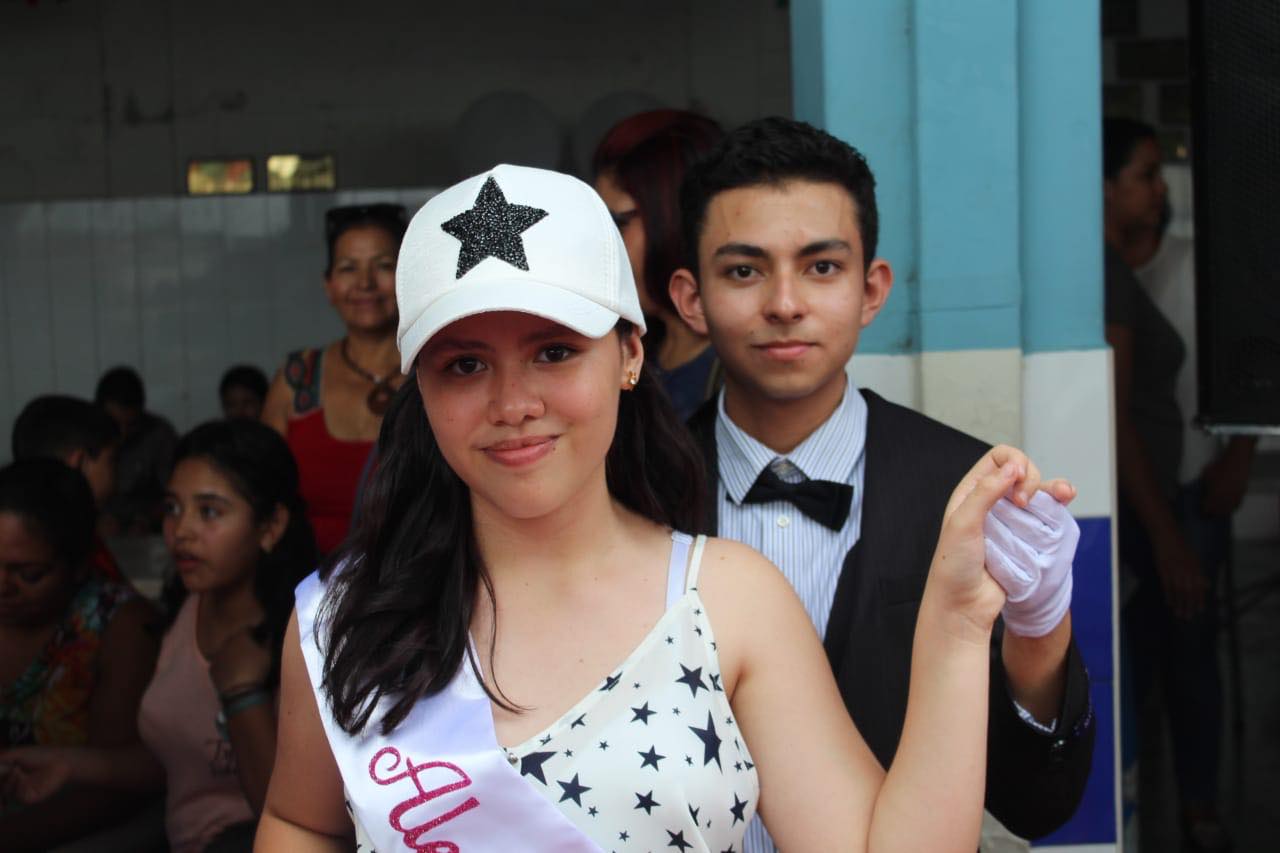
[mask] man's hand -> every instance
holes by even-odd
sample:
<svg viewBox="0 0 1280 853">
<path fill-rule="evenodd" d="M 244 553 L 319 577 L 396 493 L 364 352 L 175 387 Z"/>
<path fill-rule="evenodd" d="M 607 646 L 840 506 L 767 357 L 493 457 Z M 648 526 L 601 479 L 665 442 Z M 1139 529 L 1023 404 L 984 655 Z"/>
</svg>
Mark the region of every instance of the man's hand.
<svg viewBox="0 0 1280 853">
<path fill-rule="evenodd" d="M 1199 614 L 1204 608 L 1207 589 L 1207 582 L 1199 558 L 1180 532 L 1175 530 L 1151 536 L 1157 573 L 1172 613 L 1179 619 L 1190 620 Z"/>
<path fill-rule="evenodd" d="M 1072 584 L 1072 567 L 1080 529 L 1064 505 L 1075 496 L 1075 489 L 1066 481 L 1054 480 L 1036 492 L 1024 508 L 1003 497 L 987 515 L 984 524 L 987 569 L 1007 593 L 1007 601 L 1002 611 L 1007 629 L 1020 636 L 1039 637 L 1048 634 L 1060 623 L 1070 607 Z"/>
<path fill-rule="evenodd" d="M 1224 452 L 1206 466 L 1202 474 L 1204 493 L 1201 507 L 1203 514 L 1211 516 L 1229 516 L 1239 508 L 1247 489 L 1255 441 L 1236 439 L 1232 440 Z"/>
</svg>

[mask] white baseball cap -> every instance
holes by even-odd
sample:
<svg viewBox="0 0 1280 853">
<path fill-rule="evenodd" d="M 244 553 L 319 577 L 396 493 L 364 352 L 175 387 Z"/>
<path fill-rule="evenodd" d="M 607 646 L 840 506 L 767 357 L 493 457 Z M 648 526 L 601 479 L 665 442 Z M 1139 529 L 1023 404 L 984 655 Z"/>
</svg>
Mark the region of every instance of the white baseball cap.
<svg viewBox="0 0 1280 853">
<path fill-rule="evenodd" d="M 590 186 L 571 176 L 552 171 L 504 164 L 450 187 L 428 201 L 411 220 L 399 251 L 396 279 L 399 325 L 397 337 L 403 373 L 409 373 L 421 348 L 437 332 L 457 319 L 492 311 L 515 311 L 544 317 L 591 338 L 602 338 L 623 318 L 646 331 L 631 267 L 620 234 L 602 200 Z"/>
</svg>

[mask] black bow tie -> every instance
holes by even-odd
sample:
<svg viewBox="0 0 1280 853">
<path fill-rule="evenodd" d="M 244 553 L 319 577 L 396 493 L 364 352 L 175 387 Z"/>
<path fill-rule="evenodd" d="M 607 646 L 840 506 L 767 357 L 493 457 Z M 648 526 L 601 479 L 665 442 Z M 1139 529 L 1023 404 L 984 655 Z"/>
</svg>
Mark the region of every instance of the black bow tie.
<svg viewBox="0 0 1280 853">
<path fill-rule="evenodd" d="M 743 503 L 765 503 L 775 501 L 789 502 L 808 517 L 834 531 L 839 531 L 844 525 L 849 515 L 853 494 L 853 487 L 847 484 L 821 480 L 807 480 L 797 483 L 784 482 L 770 467 L 765 467 L 744 498 Z"/>
</svg>

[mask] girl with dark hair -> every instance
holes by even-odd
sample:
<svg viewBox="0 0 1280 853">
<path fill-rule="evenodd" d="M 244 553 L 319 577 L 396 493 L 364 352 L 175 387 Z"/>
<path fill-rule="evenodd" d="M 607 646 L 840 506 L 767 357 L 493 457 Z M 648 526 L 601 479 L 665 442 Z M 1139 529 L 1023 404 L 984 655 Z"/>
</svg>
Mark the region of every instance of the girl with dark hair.
<svg viewBox="0 0 1280 853">
<path fill-rule="evenodd" d="M 680 217 L 679 198 L 680 185 L 690 165 L 719 141 L 724 131 L 710 118 L 686 111 L 665 109 L 636 114 L 615 125 L 599 144 L 593 160 L 594 186 L 605 202 L 622 235 L 637 285 L 641 308 L 650 326 L 648 343 L 651 351 L 650 368 L 659 378 L 683 420 L 720 387 L 719 364 L 707 338 L 691 329 L 679 316 L 667 291 L 671 274 L 688 263 Z"/>
<path fill-rule="evenodd" d="M 0 748 L 27 746 L 66 748 L 88 745 L 107 749 L 138 743 L 136 719 L 140 699 L 155 661 L 154 610 L 128 586 L 105 579 L 89 569 L 97 512 L 91 488 L 80 473 L 55 459 L 24 459 L 0 470 Z M 0 801 L 0 834 L 6 850 L 45 850 L 71 838 L 115 824 L 128 814 L 134 800 L 105 785 L 67 790 L 46 802 L 26 806 L 5 796 Z"/>
<path fill-rule="evenodd" d="M 266 426 L 246 419 L 205 423 L 181 439 L 166 496 L 164 534 L 182 583 L 154 675 L 143 697 L 137 720 L 143 744 L 101 749 L 16 751 L 3 757 L 17 766 L 13 787 L 28 801 L 45 798 L 68 782 L 104 785 L 136 792 L 167 786 L 166 823 L 171 849 L 181 851 L 250 849 L 254 820 L 265 795 L 275 753 L 275 694 L 279 681 L 280 647 L 291 607 L 293 586 L 317 563 L 313 536 L 302 509 L 296 467 L 284 441 Z"/>
<path fill-rule="evenodd" d="M 1039 477 L 1022 454 L 1005 447 L 990 452 L 955 491 L 921 610 L 908 716 L 898 759 L 886 775 L 852 725 L 839 697 L 819 639 L 789 585 L 771 564 L 743 545 L 679 533 L 697 522 L 702 476 L 697 454 L 643 365 L 644 320 L 620 237 L 592 188 L 572 178 L 536 169 L 500 165 L 437 195 L 413 218 L 401 252 L 397 286 L 401 369 L 413 377 L 396 395 L 379 436 L 380 457 L 348 546 L 297 589 L 295 617 L 285 641 L 278 760 L 257 836 L 260 849 L 306 851 L 356 849 L 440 851 L 477 850 L 738 849 L 757 805 L 785 849 L 910 849 L 972 853 L 981 820 L 990 632 L 1005 594 L 984 568 L 983 518 L 1003 492 L 1035 488 Z"/>
<path fill-rule="evenodd" d="M 325 217 L 328 262 L 324 276 L 325 293 L 345 326 L 344 337 L 325 346 L 290 353 L 271 385 L 262 412 L 262 420 L 286 438 L 300 468 L 302 493 L 321 554 L 333 551 L 347 534 L 357 488 L 389 401 L 402 380 L 396 370 L 395 332 L 397 315 L 394 290 L 397 252 L 406 226 L 406 211 L 401 205 L 383 203 L 332 208 Z"/>
</svg>

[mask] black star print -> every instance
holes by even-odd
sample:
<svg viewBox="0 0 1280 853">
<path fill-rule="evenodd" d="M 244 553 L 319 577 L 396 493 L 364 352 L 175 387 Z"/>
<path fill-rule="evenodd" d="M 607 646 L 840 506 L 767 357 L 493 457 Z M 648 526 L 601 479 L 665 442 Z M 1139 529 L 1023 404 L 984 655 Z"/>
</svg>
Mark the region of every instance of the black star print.
<svg viewBox="0 0 1280 853">
<path fill-rule="evenodd" d="M 585 726 L 585 713 L 576 718 L 571 725 L 571 729 L 581 726 Z"/>
<path fill-rule="evenodd" d="M 598 809 L 594 806 L 588 807 L 588 814 L 593 817 L 598 815 Z"/>
<path fill-rule="evenodd" d="M 730 847 L 725 850 L 720 852 L 721 853 L 736 853 L 731 843 Z"/>
<path fill-rule="evenodd" d="M 546 735 L 540 739 L 540 744 L 545 745 L 549 743 L 551 739 L 551 735 Z"/>
<path fill-rule="evenodd" d="M 638 809 L 643 808 L 650 816 L 653 808 L 660 805 L 657 801 L 653 799 L 652 790 L 646 794 L 635 794 L 638 800 L 637 805 L 633 808 Z"/>
<path fill-rule="evenodd" d="M 534 207 L 508 203 L 496 180 L 491 175 L 483 185 L 473 207 L 441 224 L 441 229 L 461 241 L 455 278 L 460 279 L 483 260 L 491 256 L 522 270 L 529 270 L 521 233 L 548 215 L 546 211 Z"/>
<path fill-rule="evenodd" d="M 700 810 L 689 805 L 688 809 L 695 826 L 697 825 L 699 819 L 698 817 L 698 813 Z"/>
<path fill-rule="evenodd" d="M 674 833 L 669 830 L 666 830 L 670 838 L 667 847 L 676 847 L 682 851 L 691 849 L 692 845 L 685 841 L 683 837 L 683 831 Z"/>
<path fill-rule="evenodd" d="M 720 674 L 709 674 L 709 678 L 711 682 L 713 690 L 717 692 L 723 692 L 723 689 L 720 683 Z"/>
<path fill-rule="evenodd" d="M 680 715 L 680 711 L 678 707 L 676 707 L 672 709 L 673 716 L 674 715 Z"/>
<path fill-rule="evenodd" d="M 711 646 L 713 650 L 717 650 L 717 645 L 715 641 L 711 641 Z"/>
<path fill-rule="evenodd" d="M 721 739 L 716 732 L 710 711 L 708 712 L 707 725 L 703 730 L 692 726 L 688 727 L 704 744 L 704 767 L 714 759 L 722 770 L 719 754 Z"/>
<path fill-rule="evenodd" d="M 691 670 L 680 663 L 680 667 L 683 672 L 682 677 L 676 679 L 676 683 L 683 683 L 690 687 L 693 696 L 696 697 L 698 689 L 707 689 L 706 685 L 703 683 L 701 675 L 702 671 L 701 667 Z"/>
<path fill-rule="evenodd" d="M 693 764 L 693 760 L 691 756 L 687 755 L 686 754 L 685 759 L 686 763 L 690 766 L 694 765 Z"/>
<path fill-rule="evenodd" d="M 647 718 L 657 713 L 649 710 L 647 700 L 642 706 L 630 708 L 634 712 L 634 716 L 631 722 L 639 721 L 647 726 Z"/>
<path fill-rule="evenodd" d="M 735 791 L 734 796 L 735 803 L 730 810 L 733 817 L 733 821 L 732 826 L 739 822 L 745 822 L 745 816 L 744 812 L 746 807 L 749 803 L 746 801 L 741 801 Z"/>
<path fill-rule="evenodd" d="M 666 757 L 656 753 L 654 746 L 651 746 L 649 751 L 636 753 L 642 757 L 642 761 L 641 770 L 646 766 L 651 766 L 656 770 L 660 769 L 658 763 Z"/>
<path fill-rule="evenodd" d="M 741 772 L 743 768 L 742 767 L 742 763 L 740 762 L 735 762 L 734 767 L 736 771 Z"/>
<path fill-rule="evenodd" d="M 694 612 L 695 615 L 701 615 L 702 613 L 701 609 L 700 608 L 696 608 Z"/>
<path fill-rule="evenodd" d="M 628 840 L 630 836 L 628 832 L 625 830 L 619 833 L 619 839 L 624 841 Z"/>
<path fill-rule="evenodd" d="M 607 750 L 609 746 L 607 741 L 602 741 L 599 743 L 599 747 L 602 751 Z"/>
<path fill-rule="evenodd" d="M 668 635 L 665 639 L 666 644 L 671 645 L 674 641 L 673 637 L 669 636 Z"/>
<path fill-rule="evenodd" d="M 701 628 L 696 626 L 695 627 L 695 631 L 698 636 L 702 636 L 703 632 Z"/>
<path fill-rule="evenodd" d="M 635 682 L 634 684 L 633 682 L 633 689 L 640 689 L 641 685 L 639 682 Z"/>
<path fill-rule="evenodd" d="M 573 751 L 571 750 L 565 750 L 565 753 L 566 757 L 572 757 L 573 755 Z"/>
<path fill-rule="evenodd" d="M 605 683 L 602 687 L 600 692 L 607 692 L 612 690 L 620 681 L 621 677 L 621 673 L 616 675 L 607 677 Z"/>
<path fill-rule="evenodd" d="M 571 781 L 567 782 L 557 780 L 557 783 L 563 788 L 563 793 L 560 802 L 571 799 L 578 805 L 582 806 L 581 795 L 592 789 L 579 784 L 579 774 L 576 774 Z"/>
<path fill-rule="evenodd" d="M 746 769 L 749 770 L 753 769 L 754 765 L 754 764 L 748 761 L 745 764 Z"/>
<path fill-rule="evenodd" d="M 544 785 L 547 784 L 543 771 L 542 765 L 551 757 L 557 753 L 553 752 L 535 752 L 525 756 L 521 759 L 520 770 L 522 776 L 531 775 Z"/>
</svg>

